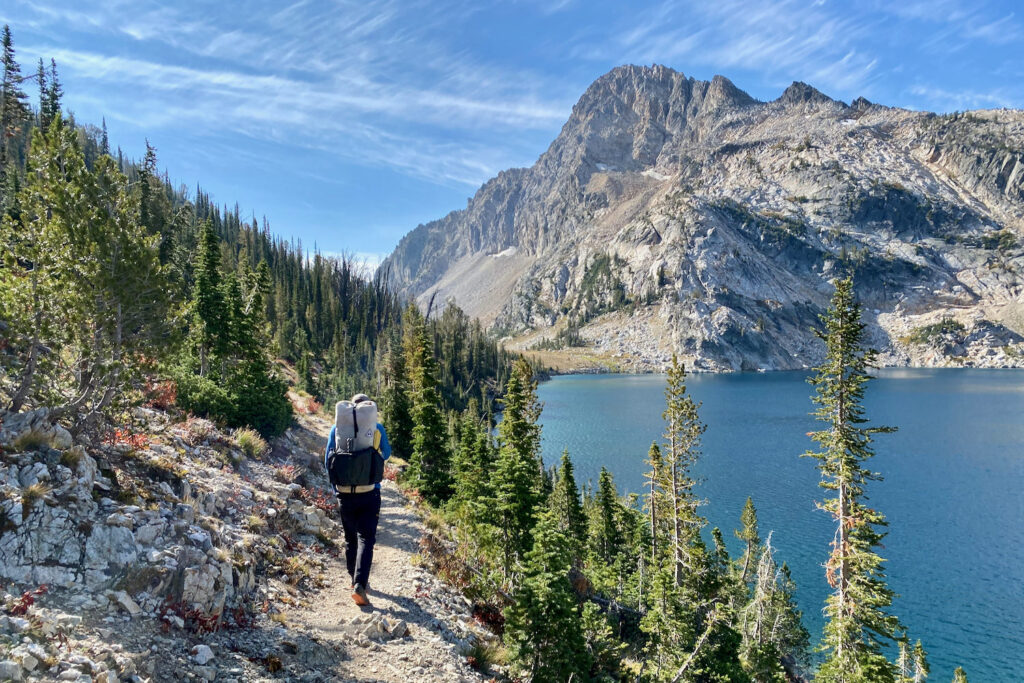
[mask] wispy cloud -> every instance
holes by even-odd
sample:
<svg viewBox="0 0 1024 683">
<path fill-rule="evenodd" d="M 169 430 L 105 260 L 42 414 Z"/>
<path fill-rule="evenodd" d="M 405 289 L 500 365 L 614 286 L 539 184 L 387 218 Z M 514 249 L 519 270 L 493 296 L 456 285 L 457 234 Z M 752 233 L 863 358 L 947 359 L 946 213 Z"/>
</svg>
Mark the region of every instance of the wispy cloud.
<svg viewBox="0 0 1024 683">
<path fill-rule="evenodd" d="M 478 185 L 506 165 L 514 144 L 497 151 L 492 143 L 474 142 L 473 131 L 515 133 L 555 128 L 564 120 L 572 104 L 571 95 L 542 75 L 496 67 L 464 53 L 454 52 L 434 39 L 433 28 L 452 19 L 423 2 L 418 23 L 408 22 L 409 6 L 390 0 L 364 2 L 264 4 L 266 10 L 224 32 L 216 20 L 196 21 L 196 7 L 169 8 L 141 2 L 127 18 L 117 3 L 84 13 L 74 8 L 32 8 L 37 20 L 97 33 L 120 35 L 141 43 L 162 44 L 172 53 L 160 59 L 61 47 L 58 43 L 23 46 L 21 54 L 56 58 L 62 68 L 110 93 L 131 92 L 133 96 L 115 104 L 111 116 L 151 129 L 188 121 L 209 131 L 225 128 L 257 138 L 334 151 L 350 160 L 396 168 L 401 172 L 445 184 Z"/>
<path fill-rule="evenodd" d="M 990 92 L 980 92 L 973 90 L 950 90 L 938 87 L 922 85 L 915 85 L 908 89 L 911 94 L 921 99 L 926 108 L 941 111 L 968 110 L 975 109 L 1014 107 L 1014 99 L 1002 89 Z"/>
<path fill-rule="evenodd" d="M 820 88 L 847 93 L 863 88 L 872 79 L 878 60 L 857 48 L 858 41 L 872 29 L 872 18 L 837 15 L 827 4 L 788 0 L 721 0 L 711 3 L 677 3 L 666 0 L 623 33 L 618 41 L 623 61 L 646 63 L 668 60 L 713 68 L 720 73 L 738 70 L 756 71 L 780 81 L 813 79 Z"/>
</svg>

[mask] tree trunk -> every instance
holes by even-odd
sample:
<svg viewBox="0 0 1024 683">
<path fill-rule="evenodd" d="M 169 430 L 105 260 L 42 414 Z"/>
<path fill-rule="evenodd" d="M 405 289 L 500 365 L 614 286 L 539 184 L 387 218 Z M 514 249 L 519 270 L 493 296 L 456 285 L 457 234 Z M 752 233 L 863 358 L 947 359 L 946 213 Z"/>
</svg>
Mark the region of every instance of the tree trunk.
<svg viewBox="0 0 1024 683">
<path fill-rule="evenodd" d="M 657 559 L 657 528 L 656 505 L 656 498 L 655 483 L 658 476 L 657 469 L 652 472 L 650 488 L 650 521 L 652 537 L 651 548 L 651 559 L 652 567 L 655 566 Z"/>
<path fill-rule="evenodd" d="M 38 331 L 30 343 L 30 347 L 29 358 L 23 371 L 21 381 L 13 396 L 8 408 L 9 412 L 14 413 L 18 412 L 23 405 L 31 387 L 35 374 L 38 356 Z"/>
<path fill-rule="evenodd" d="M 682 677 L 696 658 L 709 637 L 717 622 L 717 619 L 713 614 L 704 631 L 696 643 L 694 648 L 673 679 L 671 683 L 677 683 Z"/>
<path fill-rule="evenodd" d="M 40 346 L 39 331 L 41 327 L 42 315 L 42 309 L 40 305 L 38 291 L 38 278 L 35 264 L 33 264 L 32 277 L 32 298 L 35 309 L 33 338 L 30 343 L 28 361 L 22 374 L 20 385 L 14 393 L 8 409 L 11 413 L 17 413 L 23 405 L 31 388 L 35 374 L 38 360 L 38 354 Z"/>
<path fill-rule="evenodd" d="M 681 575 L 682 561 L 681 534 L 680 507 L 677 478 L 677 467 L 674 461 L 671 467 L 673 514 L 673 548 L 674 570 L 674 580 L 676 587 L 681 586 Z"/>
</svg>

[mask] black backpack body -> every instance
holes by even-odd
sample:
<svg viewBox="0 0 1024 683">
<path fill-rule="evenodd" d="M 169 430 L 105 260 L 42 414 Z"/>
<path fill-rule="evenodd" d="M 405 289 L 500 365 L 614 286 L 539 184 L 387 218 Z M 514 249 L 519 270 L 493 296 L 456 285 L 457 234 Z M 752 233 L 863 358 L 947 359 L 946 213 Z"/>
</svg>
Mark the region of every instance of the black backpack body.
<svg viewBox="0 0 1024 683">
<path fill-rule="evenodd" d="M 336 408 L 335 447 L 328 456 L 327 463 L 328 477 L 337 492 L 355 492 L 354 487 L 368 487 L 379 483 L 383 480 L 384 458 L 376 447 L 376 406 L 371 407 L 365 402 L 357 405 L 347 401 L 341 401 Z M 360 412 L 362 416 L 362 422 L 370 422 L 360 426 Z"/>
</svg>

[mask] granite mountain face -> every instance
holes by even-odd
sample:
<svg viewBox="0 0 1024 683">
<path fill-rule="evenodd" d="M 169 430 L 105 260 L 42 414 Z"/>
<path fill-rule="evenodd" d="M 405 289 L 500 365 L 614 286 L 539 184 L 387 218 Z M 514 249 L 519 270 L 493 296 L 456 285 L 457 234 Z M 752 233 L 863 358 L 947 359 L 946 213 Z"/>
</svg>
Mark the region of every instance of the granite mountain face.
<svg viewBox="0 0 1024 683">
<path fill-rule="evenodd" d="M 482 186 L 464 209 L 411 231 L 382 266 L 395 286 L 422 301 L 452 299 L 521 348 L 583 346 L 620 369 L 659 370 L 675 351 L 695 369 L 718 370 L 801 368 L 819 360 L 822 351 L 811 330 L 830 298 L 832 279 L 852 273 L 877 348 L 886 364 L 1024 366 L 1024 111 L 993 110 L 943 115 L 886 107 L 860 99 L 845 105 L 802 83 L 794 83 L 774 102 L 757 101 L 722 77 L 700 82 L 666 67 L 625 66 L 600 77 L 582 96 L 558 137 L 531 168 L 506 170 Z"/>
</svg>

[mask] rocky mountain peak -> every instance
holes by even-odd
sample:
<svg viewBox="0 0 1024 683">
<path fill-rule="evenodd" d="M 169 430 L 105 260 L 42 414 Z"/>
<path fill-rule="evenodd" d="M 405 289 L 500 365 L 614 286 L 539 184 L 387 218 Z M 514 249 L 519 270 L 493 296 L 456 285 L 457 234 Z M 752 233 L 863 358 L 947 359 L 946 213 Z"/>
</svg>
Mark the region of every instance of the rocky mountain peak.
<svg viewBox="0 0 1024 683">
<path fill-rule="evenodd" d="M 949 353 L 933 351 L 934 321 L 952 315 L 963 323 L 964 339 L 943 345 L 980 364 L 1024 363 L 1024 137 L 1024 112 L 1006 112 L 940 116 L 874 104 L 860 97 L 849 106 L 798 80 L 772 102 L 758 102 L 721 75 L 704 82 L 664 66 L 630 66 L 614 68 L 587 88 L 558 136 L 533 167 L 499 175 L 484 185 L 465 209 L 419 227 L 404 239 L 384 265 L 398 290 L 421 299 L 450 299 L 500 332 L 517 336 L 520 347 L 561 344 L 570 327 L 592 349 L 636 361 L 630 368 L 654 369 L 676 352 L 701 369 L 801 368 L 817 361 L 809 332 L 829 299 L 831 279 L 854 272 L 866 310 L 871 310 L 873 342 L 894 363 L 940 364 Z"/>
<path fill-rule="evenodd" d="M 700 81 L 663 65 L 641 66 L 627 65 L 615 68 L 599 78 L 587 89 L 573 109 L 573 113 L 567 125 L 575 120 L 584 120 L 596 114 L 616 112 L 616 104 L 625 104 L 641 115 L 646 114 L 656 119 L 663 119 L 674 110 L 687 109 L 693 102 L 697 109 L 720 109 L 724 107 L 741 107 L 757 101 L 738 88 L 726 77 L 717 74 L 711 81 Z"/>
<path fill-rule="evenodd" d="M 799 81 L 794 81 L 782 94 L 776 101 L 784 105 L 813 103 L 818 104 L 824 104 L 837 102 L 809 84 Z"/>
</svg>

